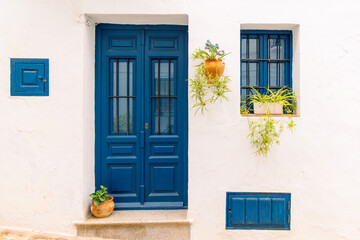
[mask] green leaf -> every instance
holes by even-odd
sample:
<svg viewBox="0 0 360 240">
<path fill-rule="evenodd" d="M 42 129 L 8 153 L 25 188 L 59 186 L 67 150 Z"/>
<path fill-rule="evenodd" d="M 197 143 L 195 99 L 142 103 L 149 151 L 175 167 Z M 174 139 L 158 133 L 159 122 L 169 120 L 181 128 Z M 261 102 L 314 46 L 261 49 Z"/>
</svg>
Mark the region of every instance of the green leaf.
<svg viewBox="0 0 360 240">
<path fill-rule="evenodd" d="M 98 196 L 94 193 L 93 193 L 89 195 L 91 198 L 94 198 Z"/>
<path fill-rule="evenodd" d="M 98 198 L 94 198 L 94 204 L 97 206 L 101 205 L 100 204 L 100 200 Z"/>
</svg>

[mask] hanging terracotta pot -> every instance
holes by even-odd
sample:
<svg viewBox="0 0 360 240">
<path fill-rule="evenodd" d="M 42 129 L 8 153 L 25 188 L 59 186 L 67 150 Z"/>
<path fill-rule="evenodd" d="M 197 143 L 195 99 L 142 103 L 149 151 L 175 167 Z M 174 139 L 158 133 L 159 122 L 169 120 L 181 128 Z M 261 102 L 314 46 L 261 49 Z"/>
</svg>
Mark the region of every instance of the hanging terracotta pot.
<svg viewBox="0 0 360 240">
<path fill-rule="evenodd" d="M 204 68 L 205 72 L 204 73 L 209 83 L 212 83 L 216 77 L 220 78 L 222 75 L 225 69 L 225 63 L 223 63 L 221 59 L 207 59 L 206 61 L 205 59 L 205 64 Z"/>
<path fill-rule="evenodd" d="M 113 197 L 108 195 L 109 200 L 104 202 L 101 202 L 99 206 L 97 206 L 95 205 L 93 200 L 92 199 L 91 211 L 93 215 L 99 218 L 101 218 L 109 216 L 112 212 L 115 206 L 113 201 Z"/>
</svg>

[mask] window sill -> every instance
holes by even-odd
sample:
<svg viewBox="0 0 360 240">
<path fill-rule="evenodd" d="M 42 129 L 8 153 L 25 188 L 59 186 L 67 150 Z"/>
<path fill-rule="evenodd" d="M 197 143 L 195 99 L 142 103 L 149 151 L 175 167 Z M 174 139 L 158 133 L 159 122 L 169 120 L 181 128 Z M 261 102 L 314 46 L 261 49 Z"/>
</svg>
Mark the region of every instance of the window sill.
<svg viewBox="0 0 360 240">
<path fill-rule="evenodd" d="M 275 114 L 270 116 L 274 117 L 300 117 L 300 115 L 294 114 Z M 242 117 L 260 117 L 267 116 L 266 114 L 241 114 Z"/>
</svg>

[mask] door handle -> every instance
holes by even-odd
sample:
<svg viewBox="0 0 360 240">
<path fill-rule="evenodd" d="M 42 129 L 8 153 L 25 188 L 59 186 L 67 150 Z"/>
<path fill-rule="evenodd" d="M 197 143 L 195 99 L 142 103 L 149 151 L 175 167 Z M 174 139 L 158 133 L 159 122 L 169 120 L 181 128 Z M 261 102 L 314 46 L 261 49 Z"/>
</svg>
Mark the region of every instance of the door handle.
<svg viewBox="0 0 360 240">
<path fill-rule="evenodd" d="M 148 129 L 149 128 L 149 124 L 147 123 L 145 123 L 145 129 Z"/>
</svg>

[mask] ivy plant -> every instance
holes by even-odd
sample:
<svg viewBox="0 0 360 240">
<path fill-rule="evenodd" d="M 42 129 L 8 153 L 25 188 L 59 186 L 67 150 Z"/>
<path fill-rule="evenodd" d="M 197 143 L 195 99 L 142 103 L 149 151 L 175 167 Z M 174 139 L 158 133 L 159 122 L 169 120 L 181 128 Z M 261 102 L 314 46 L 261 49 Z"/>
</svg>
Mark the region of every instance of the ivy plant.
<svg viewBox="0 0 360 240">
<path fill-rule="evenodd" d="M 280 144 L 280 137 L 286 128 L 291 131 L 295 130 L 296 125 L 291 115 L 275 119 L 270 112 L 268 109 L 265 114 L 257 119 L 251 120 L 248 117 L 248 121 L 250 132 L 249 137 L 252 147 L 256 149 L 254 155 L 266 157 L 270 151 L 273 144 Z M 252 104 L 256 102 L 264 103 L 268 102 L 275 103 L 282 103 L 285 114 L 292 114 L 295 112 L 297 103 L 297 98 L 294 94 L 291 89 L 286 88 L 282 88 L 275 92 L 274 92 L 267 88 L 267 94 L 260 94 L 256 89 L 252 88 L 255 94 L 248 96 L 248 101 L 243 100 L 241 108 L 241 113 L 246 114 L 250 112 L 249 110 Z"/>
<path fill-rule="evenodd" d="M 107 190 L 107 188 L 101 185 L 100 188 L 102 188 L 94 193 L 92 193 L 89 195 L 93 200 L 94 204 L 97 206 L 99 206 L 101 202 L 104 202 L 109 200 Z"/>
<path fill-rule="evenodd" d="M 200 59 L 202 63 L 196 65 L 196 69 L 195 76 L 189 80 L 190 84 L 189 83 L 190 88 L 191 98 L 195 100 L 195 104 L 193 106 L 196 110 L 195 114 L 200 110 L 203 115 L 204 112 L 209 103 L 213 103 L 220 99 L 228 101 L 228 98 L 224 95 L 231 90 L 227 86 L 230 80 L 229 76 L 221 75 L 223 76 L 215 76 L 210 82 L 206 76 L 207 71 L 205 67 L 205 61 L 209 59 L 215 60 L 219 60 L 226 56 L 224 50 L 219 50 L 218 44 L 213 45 L 208 39 L 204 49 L 196 49 L 192 55 L 193 59 Z"/>
</svg>

